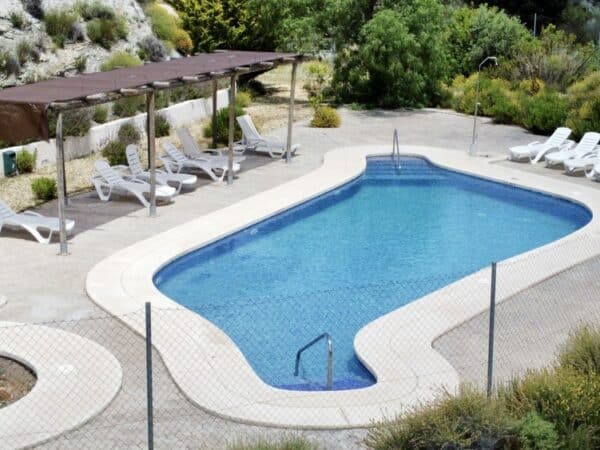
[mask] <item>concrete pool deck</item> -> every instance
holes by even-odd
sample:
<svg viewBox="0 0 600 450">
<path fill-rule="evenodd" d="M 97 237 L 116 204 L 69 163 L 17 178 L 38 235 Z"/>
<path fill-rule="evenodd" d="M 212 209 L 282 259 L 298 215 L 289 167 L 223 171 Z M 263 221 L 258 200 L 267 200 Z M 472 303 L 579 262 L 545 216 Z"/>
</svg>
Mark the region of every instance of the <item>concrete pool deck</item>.
<svg viewBox="0 0 600 450">
<path fill-rule="evenodd" d="M 467 152 L 473 122 L 470 117 L 447 111 L 423 110 L 419 111 L 342 111 L 342 128 L 334 130 L 311 129 L 302 122 L 295 127 L 295 141 L 302 143 L 302 149 L 291 165 L 276 160 L 243 174 L 232 187 L 210 184 L 177 198 L 175 204 L 159 208 L 159 218 L 148 220 L 146 212 L 133 203 L 118 202 L 102 205 L 89 194 L 80 196 L 66 212 L 78 221 L 92 214 L 97 214 L 103 219 L 87 229 L 77 232 L 71 242 L 71 256 L 58 259 L 56 245 L 42 246 L 28 240 L 22 235 L 0 236 L 0 247 L 4 260 L 4 269 L 0 274 L 0 297 L 4 296 L 8 301 L 0 310 L 0 319 L 27 322 L 76 319 L 92 316 L 98 310 L 84 293 L 84 281 L 89 270 L 99 261 L 121 249 L 151 236 L 303 175 L 319 167 L 323 154 L 333 148 L 348 145 L 373 144 L 391 145 L 392 130 L 398 127 L 402 144 L 429 145 Z M 485 120 L 479 130 L 481 152 L 503 156 L 507 147 L 538 139 L 518 127 L 494 125 Z M 563 182 L 598 190 L 600 184 L 565 176 L 546 169 L 545 176 Z M 527 164 L 505 163 L 525 177 L 534 170 L 541 170 Z M 242 426 L 224 421 L 218 425 L 231 430 L 246 430 Z M 124 372 L 129 371 L 128 364 L 122 362 Z M 44 212 L 54 213 L 52 209 L 42 208 Z M 285 129 L 275 133 L 283 137 Z M 142 425 L 139 432 L 145 433 Z"/>
</svg>

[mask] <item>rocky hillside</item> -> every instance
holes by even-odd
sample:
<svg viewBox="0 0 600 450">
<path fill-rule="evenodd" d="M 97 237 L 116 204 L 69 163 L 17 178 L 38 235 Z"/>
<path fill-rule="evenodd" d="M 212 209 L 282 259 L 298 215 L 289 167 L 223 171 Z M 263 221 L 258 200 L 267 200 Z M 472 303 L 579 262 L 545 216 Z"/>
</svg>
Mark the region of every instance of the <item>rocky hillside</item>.
<svg viewBox="0 0 600 450">
<path fill-rule="evenodd" d="M 111 53 L 124 50 L 136 54 L 140 54 L 139 42 L 145 42 L 151 46 L 162 45 L 153 34 L 150 20 L 144 12 L 143 6 L 134 0 L 0 0 L 0 88 L 58 76 L 71 75 L 80 72 L 97 71 Z"/>
</svg>

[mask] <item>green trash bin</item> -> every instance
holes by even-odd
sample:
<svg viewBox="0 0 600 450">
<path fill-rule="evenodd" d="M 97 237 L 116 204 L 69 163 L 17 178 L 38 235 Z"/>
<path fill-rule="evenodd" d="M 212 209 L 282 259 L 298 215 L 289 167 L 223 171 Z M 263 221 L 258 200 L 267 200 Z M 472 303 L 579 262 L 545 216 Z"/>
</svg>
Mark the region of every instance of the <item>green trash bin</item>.
<svg viewBox="0 0 600 450">
<path fill-rule="evenodd" d="M 6 177 L 13 176 L 17 174 L 16 153 L 15 151 L 10 150 L 8 151 L 4 151 L 2 155 L 3 159 L 3 163 L 4 175 Z"/>
</svg>

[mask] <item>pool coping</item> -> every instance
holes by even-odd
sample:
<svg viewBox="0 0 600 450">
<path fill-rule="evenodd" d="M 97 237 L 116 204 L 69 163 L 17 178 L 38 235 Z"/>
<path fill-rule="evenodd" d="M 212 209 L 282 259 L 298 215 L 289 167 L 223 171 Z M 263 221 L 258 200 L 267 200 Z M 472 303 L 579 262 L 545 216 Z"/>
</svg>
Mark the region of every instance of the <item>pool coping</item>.
<svg viewBox="0 0 600 450">
<path fill-rule="evenodd" d="M 96 304 L 115 315 L 137 332 L 144 336 L 143 324 L 124 315 L 142 309 L 148 300 L 153 306 L 153 344 L 163 359 L 174 380 L 189 400 L 201 408 L 221 417 L 247 423 L 270 426 L 319 429 L 367 427 L 378 421 L 393 417 L 438 394 L 441 386 L 453 392 L 459 385 L 458 373 L 431 345 L 439 336 L 489 308 L 489 269 L 484 269 L 379 318 L 363 327 L 355 337 L 356 354 L 379 380 L 375 385 L 360 390 L 307 392 L 280 390 L 267 385 L 255 374 L 234 342 L 215 325 L 164 296 L 153 284 L 152 277 L 161 268 L 178 257 L 336 188 L 360 176 L 365 170 L 367 157 L 391 154 L 386 146 L 340 147 L 325 154 L 323 164 L 317 169 L 303 176 L 125 248 L 99 263 L 89 272 L 86 282 L 87 293 Z M 497 302 L 502 302 L 516 293 L 546 278 L 600 253 L 600 225 L 597 218 L 600 205 L 597 190 L 492 164 L 498 160 L 470 157 L 465 153 L 432 147 L 400 146 L 401 154 L 422 157 L 440 167 L 542 192 L 574 201 L 586 206 L 594 215 L 587 225 L 566 237 L 503 262 L 509 270 L 503 273 L 497 294 Z"/>
<path fill-rule="evenodd" d="M 98 344 L 81 336 L 57 329 L 39 325 L 5 322 L 0 322 L 0 355 L 17 361 L 28 367 L 35 373 L 37 380 L 31 391 L 20 399 L 0 409 L 0 436 L 2 440 L 2 448 L 27 448 L 45 442 L 82 425 L 103 411 L 118 394 L 122 383 L 122 369 L 114 355 Z"/>
</svg>

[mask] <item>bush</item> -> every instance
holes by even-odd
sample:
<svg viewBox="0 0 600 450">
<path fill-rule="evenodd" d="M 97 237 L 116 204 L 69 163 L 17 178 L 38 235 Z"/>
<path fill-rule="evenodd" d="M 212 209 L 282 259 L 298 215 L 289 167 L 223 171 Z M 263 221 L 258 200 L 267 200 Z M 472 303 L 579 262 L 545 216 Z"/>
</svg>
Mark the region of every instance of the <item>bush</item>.
<svg viewBox="0 0 600 450">
<path fill-rule="evenodd" d="M 11 11 L 9 15 L 9 19 L 11 23 L 11 24 L 14 28 L 22 30 L 24 27 L 26 23 L 24 16 L 19 12 L 17 11 Z"/>
<path fill-rule="evenodd" d="M 93 115 L 93 119 L 96 123 L 101 124 L 106 123 L 108 119 L 108 117 L 109 111 L 107 106 L 97 106 L 94 110 Z"/>
<path fill-rule="evenodd" d="M 332 73 L 332 69 L 330 65 L 325 62 L 319 61 L 310 61 L 303 66 L 306 82 L 305 80 L 304 88 L 308 93 L 309 96 L 319 95 L 323 95 L 326 88 L 330 85 Z"/>
<path fill-rule="evenodd" d="M 75 58 L 74 62 L 74 66 L 78 73 L 81 73 L 85 72 L 87 65 L 87 56 L 83 55 L 80 55 Z"/>
<path fill-rule="evenodd" d="M 172 102 L 175 103 L 205 97 L 212 95 L 212 90 L 204 85 L 194 84 L 196 85 L 188 85 L 175 88 L 169 91 Z"/>
<path fill-rule="evenodd" d="M 131 123 L 124 123 L 120 128 L 118 132 L 118 141 L 126 145 L 133 144 L 137 144 L 141 138 L 140 133 L 135 125 Z"/>
<path fill-rule="evenodd" d="M 519 439 L 522 450 L 554 450 L 558 448 L 558 435 L 552 423 L 544 419 L 537 412 L 532 412 L 525 417 L 520 426 L 519 433 Z"/>
<path fill-rule="evenodd" d="M 572 369 L 584 375 L 600 375 L 600 328 L 591 326 L 585 326 L 578 329 L 576 333 L 572 333 L 559 354 L 559 363 L 561 367 Z"/>
<path fill-rule="evenodd" d="M 160 114 L 155 116 L 155 137 L 164 137 L 170 135 L 171 128 L 170 124 L 164 115 Z"/>
<path fill-rule="evenodd" d="M 29 42 L 25 40 L 21 40 L 17 45 L 16 50 L 17 59 L 20 65 L 22 66 L 28 62 L 30 58 L 35 57 L 35 59 L 39 58 L 39 54 L 34 52 L 33 48 Z"/>
<path fill-rule="evenodd" d="M 74 41 L 80 38 L 80 33 L 77 24 L 77 16 L 66 9 L 56 9 L 45 12 L 43 19 L 46 27 L 46 31 L 56 45 L 62 48 L 66 42 L 74 42 Z"/>
<path fill-rule="evenodd" d="M 17 152 L 16 157 L 16 163 L 17 169 L 19 173 L 32 173 L 35 168 L 37 156 L 37 151 L 31 152 L 25 149 L 20 150 L 22 151 Z"/>
<path fill-rule="evenodd" d="M 438 103 L 441 90 L 441 82 L 448 72 L 447 56 L 444 49 L 443 6 L 435 0 L 414 0 L 403 5 L 402 12 L 391 9 L 382 9 L 375 13 L 372 19 L 365 23 L 359 32 L 358 45 L 354 48 L 348 48 L 338 53 L 333 81 L 333 85 L 340 101 L 367 103 L 386 108 L 392 108 L 401 106 L 416 107 Z"/>
<path fill-rule="evenodd" d="M 7 77 L 11 75 L 19 75 L 21 68 L 19 62 L 16 56 L 9 52 L 0 50 L 0 72 L 6 75 Z"/>
<path fill-rule="evenodd" d="M 161 41 L 155 37 L 150 35 L 141 40 L 138 44 L 139 50 L 138 54 L 141 59 L 154 62 L 158 62 L 163 60 L 167 54 L 167 50 Z"/>
<path fill-rule="evenodd" d="M 152 25 L 152 29 L 158 38 L 167 41 L 173 42 L 176 31 L 180 27 L 178 18 L 169 13 L 164 7 L 158 4 L 152 4 L 145 9 L 146 15 L 150 18 Z"/>
<path fill-rule="evenodd" d="M 250 106 L 252 99 L 251 95 L 247 91 L 241 90 L 240 90 L 236 92 L 236 105 L 243 108 Z"/>
<path fill-rule="evenodd" d="M 92 123 L 92 111 L 88 109 L 75 109 L 77 110 L 66 111 L 63 115 L 63 136 L 71 136 L 78 137 L 85 136 L 91 127 Z M 48 123 L 51 138 L 56 136 L 56 122 L 57 118 L 56 114 L 52 113 L 48 115 Z"/>
<path fill-rule="evenodd" d="M 42 4 L 42 0 L 22 0 L 23 6 L 25 10 L 33 17 L 39 20 L 43 20 L 44 16 L 44 12 Z"/>
<path fill-rule="evenodd" d="M 249 90 L 252 96 L 264 96 L 268 93 L 266 88 L 264 84 L 259 80 L 253 78 L 253 79 L 248 80 L 245 84 L 245 88 Z"/>
<path fill-rule="evenodd" d="M 101 71 L 109 71 L 117 68 L 124 67 L 134 67 L 139 66 L 143 63 L 138 57 L 132 54 L 125 51 L 119 51 L 110 55 L 110 56 L 101 66 Z"/>
<path fill-rule="evenodd" d="M 102 148 L 101 153 L 103 157 L 107 159 L 108 163 L 112 166 L 117 165 L 127 165 L 126 149 L 126 145 L 122 142 L 118 141 L 111 141 Z"/>
<path fill-rule="evenodd" d="M 216 133 L 217 143 L 227 145 L 229 138 L 229 107 L 223 108 L 218 111 L 216 117 L 216 122 L 217 126 Z M 204 137 L 208 138 L 212 138 L 212 120 L 204 126 L 203 131 Z M 234 141 L 240 140 L 242 136 L 241 129 L 235 120 L 234 135 Z M 236 117 L 246 114 L 242 107 L 236 105 L 235 113 Z"/>
<path fill-rule="evenodd" d="M 319 106 L 315 111 L 314 117 L 311 121 L 311 126 L 318 128 L 335 128 L 339 127 L 341 123 L 341 119 L 339 113 L 334 108 L 326 106 Z"/>
<path fill-rule="evenodd" d="M 568 103 L 565 96 L 549 89 L 545 89 L 534 96 L 524 98 L 522 103 L 523 109 L 523 125 L 527 128 L 537 133 L 549 134 L 559 127 L 564 125 L 568 114 Z"/>
<path fill-rule="evenodd" d="M 83 1 L 77 2 L 75 5 L 75 9 L 79 14 L 85 21 L 89 21 L 97 18 L 100 19 L 114 19 L 116 16 L 114 10 L 109 6 L 104 4 L 98 0 L 93 2 Z"/>
<path fill-rule="evenodd" d="M 175 47 L 177 51 L 184 55 L 190 55 L 193 51 L 193 43 L 191 38 L 189 34 L 184 30 L 179 28 L 175 30 L 171 43 L 172 42 Z"/>
<path fill-rule="evenodd" d="M 101 18 L 96 18 L 88 22 L 86 29 L 90 40 L 106 49 L 110 49 L 119 39 L 124 39 L 128 36 L 128 31 L 126 23 L 121 17 L 116 17 L 111 19 Z"/>
<path fill-rule="evenodd" d="M 316 450 L 316 447 L 302 437 L 288 437 L 282 439 L 278 442 L 272 442 L 261 440 L 252 444 L 239 444 L 228 447 L 228 450 Z"/>
<path fill-rule="evenodd" d="M 366 441 L 368 447 L 379 450 L 406 449 L 477 448 L 497 448 L 488 443 L 511 433 L 515 426 L 514 422 L 508 418 L 502 407 L 499 403 L 488 400 L 484 394 L 464 386 L 456 397 L 446 393 L 430 404 L 422 407 L 390 423 L 380 425 L 370 431 L 367 436 Z"/>
<path fill-rule="evenodd" d="M 132 97 L 127 97 L 116 100 L 113 104 L 113 114 L 118 117 L 123 118 L 127 117 L 131 117 L 135 115 L 144 109 L 145 101 L 144 96 L 134 96 Z"/>
<path fill-rule="evenodd" d="M 33 192 L 36 199 L 44 201 L 48 201 L 56 198 L 57 194 L 57 189 L 56 180 L 52 178 L 48 177 L 40 177 L 35 179 L 31 183 L 31 188 Z"/>
</svg>

